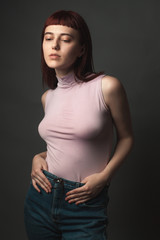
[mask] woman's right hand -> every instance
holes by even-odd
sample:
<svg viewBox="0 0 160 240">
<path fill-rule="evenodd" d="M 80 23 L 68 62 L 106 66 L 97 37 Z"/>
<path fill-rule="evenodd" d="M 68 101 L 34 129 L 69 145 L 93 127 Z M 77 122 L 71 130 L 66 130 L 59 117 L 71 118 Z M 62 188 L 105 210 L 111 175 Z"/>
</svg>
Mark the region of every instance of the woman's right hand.
<svg viewBox="0 0 160 240">
<path fill-rule="evenodd" d="M 37 185 L 37 184 L 48 193 L 51 192 L 52 185 L 51 184 L 47 177 L 43 174 L 42 170 L 48 170 L 48 167 L 45 159 L 46 153 L 45 151 L 44 153 L 42 153 L 35 155 L 32 161 L 32 166 L 31 175 L 33 187 L 39 192 L 40 192 L 40 190 Z"/>
</svg>

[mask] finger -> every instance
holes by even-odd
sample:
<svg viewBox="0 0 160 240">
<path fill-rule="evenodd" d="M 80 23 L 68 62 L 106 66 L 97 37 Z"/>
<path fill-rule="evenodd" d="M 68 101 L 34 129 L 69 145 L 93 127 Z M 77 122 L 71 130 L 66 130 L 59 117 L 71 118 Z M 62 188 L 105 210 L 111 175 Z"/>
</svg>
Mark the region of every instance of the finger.
<svg viewBox="0 0 160 240">
<path fill-rule="evenodd" d="M 87 195 L 85 192 L 84 194 L 78 197 L 76 196 L 73 198 L 68 199 L 68 202 L 71 203 L 79 201 L 83 201 L 81 200 L 85 201 L 89 200 L 97 196 L 95 195 L 97 194 L 92 193 L 92 194 L 87 193 Z M 67 200 L 66 198 L 65 200 Z"/>
<path fill-rule="evenodd" d="M 89 198 L 85 196 L 86 197 L 76 198 L 72 199 L 67 202 L 72 203 L 79 201 L 83 201 Z"/>
<path fill-rule="evenodd" d="M 33 178 L 32 180 L 32 184 L 35 189 L 40 193 L 40 190 L 37 186 L 35 181 L 34 180 Z"/>
<path fill-rule="evenodd" d="M 37 184 L 48 193 L 49 192 L 51 192 L 51 190 L 48 186 L 39 176 L 40 175 L 34 175 L 36 176 L 32 176 L 32 178 L 35 182 L 36 186 Z"/>
<path fill-rule="evenodd" d="M 81 192 L 79 193 L 73 194 L 66 197 L 65 200 L 67 200 L 67 201 L 71 199 L 82 197 L 87 195 L 90 193 L 85 192 Z"/>
<path fill-rule="evenodd" d="M 51 191 L 48 187 L 42 180 L 37 177 L 35 178 L 34 179 L 35 183 L 39 185 L 42 189 L 46 191 L 47 193 Z"/>
<path fill-rule="evenodd" d="M 48 166 L 46 162 L 46 160 L 42 165 L 42 169 L 48 171 Z"/>
<path fill-rule="evenodd" d="M 87 189 L 85 185 L 81 187 L 79 187 L 66 193 L 66 197 L 67 196 L 74 194 L 85 192 L 86 192 Z"/>
<path fill-rule="evenodd" d="M 52 187 L 52 186 L 50 182 L 47 177 L 46 177 L 42 171 L 39 171 L 39 174 L 38 174 L 40 178 L 41 178 L 44 183 L 46 183 L 46 185 L 48 185 L 51 189 Z"/>
<path fill-rule="evenodd" d="M 93 198 L 92 197 L 92 195 L 86 195 L 86 194 L 80 197 L 77 197 L 76 199 L 76 197 L 72 199 L 71 198 L 68 202 L 70 203 L 79 201 L 89 199 Z"/>
<path fill-rule="evenodd" d="M 87 202 L 87 201 L 91 199 L 89 198 L 87 198 L 83 200 L 77 200 L 79 201 L 75 202 L 76 205 Z"/>
<path fill-rule="evenodd" d="M 52 187 L 52 186 L 50 182 L 47 177 L 43 174 L 42 170 L 36 170 L 38 171 L 33 171 L 33 173 L 31 175 L 32 178 L 38 179 L 41 183 L 41 184 L 46 186 L 46 188 L 47 186 L 50 191 Z"/>
<path fill-rule="evenodd" d="M 83 203 L 91 199 L 91 197 L 85 197 L 87 196 L 79 198 L 78 198 L 68 201 L 70 203 L 75 203 L 77 206 L 79 203 Z"/>
<path fill-rule="evenodd" d="M 51 191 L 51 187 L 49 186 L 48 185 L 44 180 L 43 182 L 43 179 L 37 175 L 34 179 L 39 183 L 37 184 L 41 184 L 39 185 L 46 189 L 50 192 Z"/>
</svg>

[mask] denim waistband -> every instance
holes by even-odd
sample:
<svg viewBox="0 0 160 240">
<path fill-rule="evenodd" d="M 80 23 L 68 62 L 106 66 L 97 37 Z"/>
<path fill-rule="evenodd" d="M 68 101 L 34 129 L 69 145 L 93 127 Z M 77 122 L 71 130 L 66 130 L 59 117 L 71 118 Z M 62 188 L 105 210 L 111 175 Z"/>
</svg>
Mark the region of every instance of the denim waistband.
<svg viewBox="0 0 160 240">
<path fill-rule="evenodd" d="M 43 170 L 44 175 L 48 178 L 54 182 L 63 183 L 65 185 L 69 185 L 75 187 L 80 187 L 84 185 L 84 183 L 78 182 L 73 181 L 65 179 L 66 178 L 59 177 L 45 170 Z"/>
</svg>

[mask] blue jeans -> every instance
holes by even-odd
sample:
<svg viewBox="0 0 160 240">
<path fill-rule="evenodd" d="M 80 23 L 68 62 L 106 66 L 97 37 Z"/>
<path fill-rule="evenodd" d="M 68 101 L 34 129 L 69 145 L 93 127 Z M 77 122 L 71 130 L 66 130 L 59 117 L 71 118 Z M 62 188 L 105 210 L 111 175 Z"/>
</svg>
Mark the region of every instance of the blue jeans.
<svg viewBox="0 0 160 240">
<path fill-rule="evenodd" d="M 108 195 L 108 186 L 105 186 L 101 193 L 94 198 L 78 205 L 74 203 L 68 203 L 65 199 L 65 194 L 69 191 L 78 187 L 85 185 L 79 182 L 75 182 L 60 178 L 44 170 L 43 172 L 52 184 L 52 193 L 47 193 L 39 186 L 41 192 L 40 194 L 37 190 L 36 191 L 31 182 L 25 201 L 24 206 L 24 217 L 26 230 L 29 240 L 106 240 L 107 236 L 106 229 L 108 221 L 107 215 Z"/>
</svg>

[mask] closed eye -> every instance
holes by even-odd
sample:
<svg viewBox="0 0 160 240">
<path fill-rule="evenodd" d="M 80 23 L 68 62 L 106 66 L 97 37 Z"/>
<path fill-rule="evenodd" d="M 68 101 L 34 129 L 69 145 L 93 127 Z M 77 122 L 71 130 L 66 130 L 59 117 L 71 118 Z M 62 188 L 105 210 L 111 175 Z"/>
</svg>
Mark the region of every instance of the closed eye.
<svg viewBox="0 0 160 240">
<path fill-rule="evenodd" d="M 47 38 L 44 40 L 48 41 L 53 40 L 51 38 Z"/>
<path fill-rule="evenodd" d="M 70 42 L 72 40 L 64 40 L 62 39 L 63 42 Z"/>
</svg>

